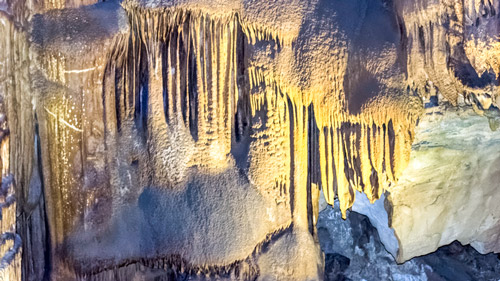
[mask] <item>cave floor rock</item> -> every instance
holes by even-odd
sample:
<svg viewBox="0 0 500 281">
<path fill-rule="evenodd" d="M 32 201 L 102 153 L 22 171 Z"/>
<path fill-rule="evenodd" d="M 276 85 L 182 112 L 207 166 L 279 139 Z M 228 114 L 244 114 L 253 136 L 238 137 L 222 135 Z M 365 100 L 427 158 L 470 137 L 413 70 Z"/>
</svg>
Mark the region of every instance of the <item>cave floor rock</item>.
<svg viewBox="0 0 500 281">
<path fill-rule="evenodd" d="M 500 280 L 500 256 L 493 254 L 482 255 L 470 246 L 463 246 L 457 241 L 442 247 L 430 254 L 414 258 L 402 264 L 397 264 L 393 257 L 386 251 L 380 240 L 377 230 L 373 227 L 368 218 L 355 212 L 349 212 L 346 221 L 342 220 L 341 213 L 337 206 L 334 208 L 328 207 L 320 213 L 318 223 L 318 234 L 322 250 L 325 254 L 325 281 L 364 280 L 368 281 L 383 280 L 408 281 L 453 281 L 488 280 L 495 281 Z"/>
</svg>

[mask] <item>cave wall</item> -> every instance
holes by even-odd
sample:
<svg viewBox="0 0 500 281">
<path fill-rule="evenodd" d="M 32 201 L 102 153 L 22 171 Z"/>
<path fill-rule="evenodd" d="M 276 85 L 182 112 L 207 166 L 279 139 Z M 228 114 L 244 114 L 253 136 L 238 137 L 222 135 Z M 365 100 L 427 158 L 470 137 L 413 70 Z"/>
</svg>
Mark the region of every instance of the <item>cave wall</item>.
<svg viewBox="0 0 500 281">
<path fill-rule="evenodd" d="M 390 195 L 387 199 L 391 206 L 391 224 L 399 241 L 398 261 L 402 261 L 437 250 L 438 247 L 449 244 L 456 240 L 465 245 L 470 244 L 481 253 L 499 252 L 498 223 L 497 191 L 499 178 L 497 146 L 500 133 L 492 132 L 486 121 L 471 110 L 457 109 L 435 110 L 427 114 L 419 124 L 409 166 L 397 185 L 389 189 Z"/>
<path fill-rule="evenodd" d="M 247 278 L 258 268 L 276 273 L 268 266 L 286 242 L 314 248 L 307 255 L 279 266 L 291 269 L 288 275 L 316 279 L 322 261 L 314 242 L 319 193 L 332 205 L 337 197 L 343 214 L 354 205 L 356 194 L 364 193 L 371 204 L 389 189 L 389 219 L 399 241 L 400 261 L 427 251 L 408 250 L 407 225 L 399 220 L 397 194 L 413 198 L 414 189 L 395 183 L 406 177 L 417 123 L 426 104 L 435 101 L 472 107 L 476 114 L 486 116 L 494 129 L 498 116 L 496 44 L 498 2 L 450 1 L 250 1 L 220 1 L 133 1 L 97 3 L 85 2 L 2 2 L 2 27 L 6 34 L 1 82 L 10 130 L 9 172 L 15 174 L 18 205 L 17 231 L 23 238 L 23 279 L 37 280 L 42 276 L 56 280 L 78 276 L 96 277 L 106 270 L 132 263 L 148 267 L 159 258 L 165 268 L 179 262 L 197 272 L 247 268 Z M 182 232 L 160 226 L 168 220 L 174 224 L 190 219 Z M 495 250 L 495 243 L 483 238 L 483 252 Z M 123 253 L 111 251 L 129 240 L 134 241 Z M 274 245 L 268 256 L 258 250 L 267 243 Z M 213 244 L 222 230 L 227 245 Z M 105 238 L 111 233 L 122 233 L 116 242 Z M 291 270 L 306 259 L 313 265 Z M 429 245 L 428 251 L 456 236 Z M 98 249 L 109 249 L 104 257 L 97 258 Z M 155 240 L 154 233 L 173 239 Z M 197 202 L 198 209 L 192 211 L 188 202 Z M 231 214 L 224 222 L 215 218 L 219 216 Z M 207 223 L 198 220 L 203 217 L 215 217 Z M 208 233 L 205 239 L 195 240 L 200 233 Z M 144 201 L 158 208 L 145 208 Z M 218 206 L 222 197 L 229 203 Z M 484 159 L 485 167 L 494 162 Z M 33 249 L 44 249 L 44 256 Z M 183 248 L 193 242 L 194 249 Z M 98 236 L 97 243 L 87 242 Z M 290 256 L 298 249 L 289 249 Z"/>
<path fill-rule="evenodd" d="M 492 104 L 497 107 L 496 101 L 498 96 L 498 71 L 496 48 L 498 32 L 498 1 L 394 1 L 404 35 L 408 58 L 408 82 L 410 86 L 417 88 L 420 94 L 428 99 L 431 96 L 439 94 L 454 105 L 466 103 L 472 104 L 481 111 L 487 111 Z"/>
</svg>

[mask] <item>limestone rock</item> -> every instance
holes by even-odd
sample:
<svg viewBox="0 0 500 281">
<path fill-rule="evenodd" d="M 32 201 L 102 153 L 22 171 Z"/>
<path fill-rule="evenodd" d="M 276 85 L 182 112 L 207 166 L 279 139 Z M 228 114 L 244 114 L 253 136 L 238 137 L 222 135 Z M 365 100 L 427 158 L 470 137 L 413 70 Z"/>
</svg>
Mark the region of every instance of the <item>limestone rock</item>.
<svg viewBox="0 0 500 281">
<path fill-rule="evenodd" d="M 365 216 L 353 211 L 349 212 L 346 220 L 342 220 L 340 211 L 338 207 L 334 208 L 329 207 L 320 213 L 318 224 L 319 239 L 322 249 L 325 253 L 325 281 L 362 280 L 431 281 L 458 280 L 462 281 L 475 280 L 487 280 L 496 281 L 500 276 L 500 262 L 496 254 L 482 255 L 470 246 L 464 246 L 456 241 L 446 246 L 441 247 L 435 252 L 411 259 L 401 264 L 397 263 L 382 244 L 381 239 L 384 234 L 378 232 Z"/>
<path fill-rule="evenodd" d="M 416 138 L 412 151 L 410 163 L 397 185 L 389 189 L 390 194 L 386 199 L 388 204 L 390 225 L 394 230 L 399 242 L 398 261 L 403 262 L 413 257 L 433 252 L 439 247 L 457 240 L 464 244 L 470 244 L 481 253 L 500 252 L 500 223 L 498 219 L 500 215 L 498 185 L 500 181 L 499 158 L 497 148 L 500 141 L 500 134 L 490 129 L 485 119 L 477 116 L 469 110 L 449 108 L 443 111 L 435 108 L 423 117 L 417 129 Z"/>
<path fill-rule="evenodd" d="M 152 275 L 151 268 L 163 270 L 166 275 L 255 278 L 260 269 L 272 279 L 284 269 L 286 278 L 316 279 L 322 260 L 315 242 L 320 190 L 329 205 L 337 201 L 344 218 L 351 207 L 370 216 L 371 222 L 381 230 L 382 242 L 401 261 L 457 239 L 485 251 L 498 251 L 494 182 L 497 176 L 496 134 L 485 130 L 500 128 L 497 49 L 498 1 L 400 0 L 313 0 L 309 1 L 227 0 L 125 0 L 93 4 L 94 0 L 0 1 L 0 48 L 0 97 L 4 98 L 10 134 L 4 166 L 15 175 L 19 200 L 17 225 L 29 254 L 38 247 L 48 254 L 23 264 L 25 275 L 65 280 L 80 277 L 108 279 L 135 271 Z M 471 107 L 475 114 L 453 116 L 446 112 L 442 120 L 423 115 L 424 108 L 444 102 Z M 289 262 L 277 262 L 280 251 L 288 255 Z M 467 229 L 459 223 L 461 219 L 473 224 Z M 426 240 L 417 245 L 412 234 Z M 469 187 L 484 184 L 479 193 Z M 419 212 L 439 213 L 421 218 Z M 486 206 L 481 214 L 474 210 L 479 205 Z M 376 202 L 388 190 L 391 196 Z M 264 244 L 269 245 L 269 252 L 260 251 Z M 301 263 L 309 265 L 307 269 L 294 267 Z M 98 248 L 107 249 L 99 258 Z M 454 173 L 461 164 L 464 172 Z"/>
</svg>

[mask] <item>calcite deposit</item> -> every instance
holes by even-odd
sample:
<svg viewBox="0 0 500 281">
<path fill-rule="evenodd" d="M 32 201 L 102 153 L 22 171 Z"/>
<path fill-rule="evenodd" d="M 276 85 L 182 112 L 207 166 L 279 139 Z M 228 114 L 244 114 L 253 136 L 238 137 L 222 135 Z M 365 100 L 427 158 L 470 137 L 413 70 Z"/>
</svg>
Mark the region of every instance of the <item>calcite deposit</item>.
<svg viewBox="0 0 500 281">
<path fill-rule="evenodd" d="M 451 0 L 281 0 L 130 0 L 116 1 L 72 0 L 38 1 L 0 0 L 0 98 L 10 137 L 1 139 L 2 177 L 13 174 L 15 202 L 2 217 L 1 231 L 18 234 L 23 245 L 4 273 L 11 280 L 133 280 L 140 279 L 323 280 L 324 260 L 318 245 L 316 223 L 319 215 L 321 195 L 327 204 L 338 204 L 344 218 L 351 207 L 369 215 L 388 251 L 401 262 L 457 240 L 471 244 L 483 253 L 500 252 L 498 236 L 500 211 L 494 203 L 498 183 L 496 130 L 500 125 L 498 82 L 498 1 Z M 444 112 L 429 112 L 429 108 L 447 106 Z"/>
</svg>

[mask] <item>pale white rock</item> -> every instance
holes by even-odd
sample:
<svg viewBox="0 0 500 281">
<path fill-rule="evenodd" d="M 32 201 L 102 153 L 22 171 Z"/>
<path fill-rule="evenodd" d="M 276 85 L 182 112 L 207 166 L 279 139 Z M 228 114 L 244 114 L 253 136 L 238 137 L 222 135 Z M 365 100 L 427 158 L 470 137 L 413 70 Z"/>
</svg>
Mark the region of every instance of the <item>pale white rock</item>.
<svg viewBox="0 0 500 281">
<path fill-rule="evenodd" d="M 397 256 L 399 245 L 393 229 L 389 227 L 389 218 L 384 206 L 385 198 L 385 194 L 382 195 L 380 199 L 371 204 L 367 196 L 363 193 L 357 192 L 356 196 L 356 200 L 352 208 L 352 211 L 362 214 L 368 217 L 371 223 L 377 230 L 381 241 L 385 248 L 393 257 Z"/>
<path fill-rule="evenodd" d="M 390 222 L 399 242 L 398 262 L 402 262 L 417 256 L 433 252 L 439 247 L 457 240 L 463 244 L 470 244 L 481 253 L 500 252 L 500 203 L 500 194 L 498 190 L 500 179 L 500 133 L 491 131 L 485 118 L 474 115 L 471 110 L 455 109 L 430 109 L 422 119 L 417 129 L 409 164 L 398 184 L 389 190 L 388 204 Z"/>
</svg>

